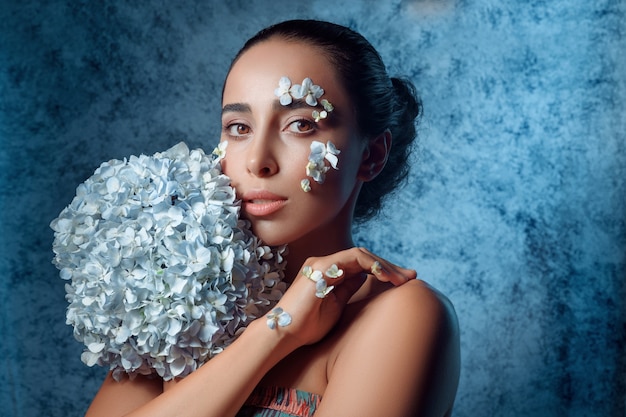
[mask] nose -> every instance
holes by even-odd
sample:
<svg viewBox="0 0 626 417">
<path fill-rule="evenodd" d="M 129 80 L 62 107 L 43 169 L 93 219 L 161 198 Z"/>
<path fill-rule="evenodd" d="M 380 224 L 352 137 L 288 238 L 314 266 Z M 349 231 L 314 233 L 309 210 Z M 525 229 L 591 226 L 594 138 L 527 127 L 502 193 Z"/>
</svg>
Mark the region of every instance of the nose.
<svg viewBox="0 0 626 417">
<path fill-rule="evenodd" d="M 247 155 L 247 170 L 253 175 L 259 177 L 267 177 L 276 174 L 279 170 L 277 161 L 275 158 L 275 152 L 272 139 L 269 134 L 265 133 L 261 135 L 255 135 L 254 139 L 250 142 Z"/>
</svg>

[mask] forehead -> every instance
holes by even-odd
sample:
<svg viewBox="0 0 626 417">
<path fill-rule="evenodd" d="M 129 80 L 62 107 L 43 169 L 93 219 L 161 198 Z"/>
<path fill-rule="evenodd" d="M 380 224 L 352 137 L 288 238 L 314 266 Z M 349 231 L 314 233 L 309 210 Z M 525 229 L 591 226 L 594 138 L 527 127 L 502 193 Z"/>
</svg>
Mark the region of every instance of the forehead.
<svg viewBox="0 0 626 417">
<path fill-rule="evenodd" d="M 226 81 L 224 89 L 224 102 L 238 101 L 243 94 L 247 97 L 262 96 L 269 99 L 274 99 L 273 93 L 281 76 L 287 76 L 293 84 L 301 84 L 305 77 L 310 78 L 314 83 L 324 89 L 325 93 L 323 97 L 331 101 L 348 100 L 335 68 L 320 48 L 301 41 L 290 41 L 273 38 L 255 45 L 241 55 L 231 69 Z"/>
</svg>

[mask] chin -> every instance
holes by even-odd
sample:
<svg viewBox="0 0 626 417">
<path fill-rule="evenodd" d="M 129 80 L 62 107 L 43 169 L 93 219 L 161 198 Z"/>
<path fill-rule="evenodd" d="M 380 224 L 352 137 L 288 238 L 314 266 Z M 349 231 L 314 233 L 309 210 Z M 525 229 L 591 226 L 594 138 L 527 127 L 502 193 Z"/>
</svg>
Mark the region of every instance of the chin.
<svg viewBox="0 0 626 417">
<path fill-rule="evenodd" d="M 262 230 L 258 230 L 253 225 L 252 229 L 253 233 L 261 240 L 263 244 L 274 247 L 284 245 L 290 242 L 287 236 L 278 234 L 274 231 Z"/>
</svg>

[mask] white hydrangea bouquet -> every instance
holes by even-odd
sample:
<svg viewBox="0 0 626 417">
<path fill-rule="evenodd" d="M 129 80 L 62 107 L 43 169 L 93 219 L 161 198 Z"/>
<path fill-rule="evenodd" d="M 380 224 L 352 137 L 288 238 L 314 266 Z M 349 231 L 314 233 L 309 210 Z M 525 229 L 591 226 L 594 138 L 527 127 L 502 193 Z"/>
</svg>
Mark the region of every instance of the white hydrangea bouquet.
<svg viewBox="0 0 626 417">
<path fill-rule="evenodd" d="M 66 283 L 67 314 L 66 323 L 74 327 L 74 337 L 87 347 L 80 358 L 86 365 L 109 366 L 118 381 L 126 372 L 129 376 L 157 374 L 165 380 L 186 376 L 230 344 L 250 322 L 271 310 L 285 291 L 283 254 L 286 248 L 269 248 L 252 234 L 249 223 L 239 217 L 240 204 L 227 176 L 223 174 L 219 161 L 224 153 L 224 144 L 213 153 L 217 156 L 206 155 L 201 149 L 190 151 L 183 142 L 164 152 L 105 162 L 78 188 L 74 199 L 51 224 L 55 236 L 53 247 L 55 264 Z"/>
</svg>

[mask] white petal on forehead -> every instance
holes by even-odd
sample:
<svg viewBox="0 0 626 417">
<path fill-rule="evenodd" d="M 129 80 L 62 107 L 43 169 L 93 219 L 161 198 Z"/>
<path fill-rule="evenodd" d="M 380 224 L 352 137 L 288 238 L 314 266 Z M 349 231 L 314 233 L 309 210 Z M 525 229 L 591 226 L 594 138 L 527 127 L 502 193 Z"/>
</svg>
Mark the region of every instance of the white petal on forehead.
<svg viewBox="0 0 626 417">
<path fill-rule="evenodd" d="M 274 91 L 275 96 L 279 97 L 281 105 L 285 106 L 290 104 L 292 102 L 292 98 L 290 94 L 290 90 L 291 82 L 289 78 L 284 76 L 279 79 L 279 86 Z"/>
<path fill-rule="evenodd" d="M 292 100 L 292 96 L 288 94 L 284 94 L 280 96 L 280 104 L 284 106 L 291 104 Z"/>
<path fill-rule="evenodd" d="M 313 95 L 317 98 L 321 97 L 324 93 L 324 89 L 317 85 L 313 85 L 310 90 Z"/>
<path fill-rule="evenodd" d="M 293 98 L 299 99 L 303 97 L 305 92 L 305 87 L 300 85 L 296 84 L 289 89 L 289 92 Z"/>
<path fill-rule="evenodd" d="M 280 96 L 289 92 L 289 87 L 290 89 L 291 82 L 289 78 L 285 76 L 284 76 L 280 78 L 278 88 L 275 89 L 275 94 L 276 96 Z"/>
</svg>

